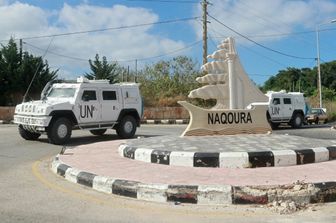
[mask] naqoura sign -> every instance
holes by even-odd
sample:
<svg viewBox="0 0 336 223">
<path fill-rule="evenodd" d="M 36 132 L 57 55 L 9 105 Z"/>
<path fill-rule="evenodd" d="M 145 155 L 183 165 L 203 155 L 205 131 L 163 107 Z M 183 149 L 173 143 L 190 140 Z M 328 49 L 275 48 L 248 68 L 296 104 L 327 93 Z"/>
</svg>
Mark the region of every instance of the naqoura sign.
<svg viewBox="0 0 336 223">
<path fill-rule="evenodd" d="M 212 125 L 217 124 L 243 124 L 252 123 L 251 113 L 249 112 L 225 112 L 219 113 L 215 112 L 217 113 L 208 113 L 208 122 L 209 126 L 211 123 Z"/>
<path fill-rule="evenodd" d="M 196 98 L 205 100 L 212 99 L 216 100 L 216 105 L 210 109 L 206 109 L 195 106 L 185 101 L 178 102 L 189 111 L 190 117 L 190 121 L 188 126 L 182 136 L 213 135 L 223 135 L 251 133 L 266 133 L 272 130 L 267 120 L 267 112 L 269 99 L 249 78 L 241 64 L 235 47 L 233 38 L 229 37 L 222 41 L 217 50 L 207 57 L 213 60 L 206 63 L 200 68 L 205 72 L 203 76 L 196 78 L 196 81 L 202 85 L 200 87 L 191 91 L 188 96 L 190 98 Z M 250 104 L 256 104 L 250 110 Z"/>
<path fill-rule="evenodd" d="M 260 105 L 248 110 L 244 109 L 226 110 L 205 109 L 193 105 L 184 101 L 178 102 L 189 111 L 190 117 L 190 121 L 188 126 L 182 135 L 183 136 L 194 136 L 217 135 L 227 135 L 242 134 L 246 133 L 253 134 L 260 133 L 260 134 L 269 132 L 271 129 L 268 123 L 266 118 L 267 106 Z"/>
</svg>

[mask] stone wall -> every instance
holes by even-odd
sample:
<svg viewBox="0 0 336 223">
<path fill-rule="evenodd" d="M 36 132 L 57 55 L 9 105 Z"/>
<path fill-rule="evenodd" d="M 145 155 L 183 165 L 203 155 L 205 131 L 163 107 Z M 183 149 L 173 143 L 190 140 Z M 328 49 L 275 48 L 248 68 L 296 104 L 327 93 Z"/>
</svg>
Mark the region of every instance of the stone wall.
<svg viewBox="0 0 336 223">
<path fill-rule="evenodd" d="M 13 119 L 13 118 L 15 107 L 4 107 L 0 106 L 0 120 L 7 121 L 7 122 Z"/>
<path fill-rule="evenodd" d="M 146 120 L 154 120 L 173 119 L 171 120 L 178 119 L 189 119 L 189 115 L 186 109 L 185 109 L 181 107 L 162 107 L 160 108 L 145 108 L 144 112 L 144 116 L 143 119 Z M 13 119 L 14 111 L 15 107 L 1 107 L 0 105 L 0 120 L 7 121 L 9 121 Z"/>
<path fill-rule="evenodd" d="M 146 120 L 154 120 L 177 119 L 189 119 L 189 114 L 187 110 L 182 107 L 159 107 L 155 108 L 145 108 L 144 112 L 144 116 L 143 119 Z"/>
</svg>

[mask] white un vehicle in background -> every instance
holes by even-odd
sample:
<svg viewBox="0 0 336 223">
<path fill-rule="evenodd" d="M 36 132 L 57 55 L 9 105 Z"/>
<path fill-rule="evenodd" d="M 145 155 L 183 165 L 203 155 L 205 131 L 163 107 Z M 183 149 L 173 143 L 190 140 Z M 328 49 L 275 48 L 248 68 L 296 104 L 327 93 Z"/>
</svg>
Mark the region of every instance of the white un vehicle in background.
<svg viewBox="0 0 336 223">
<path fill-rule="evenodd" d="M 18 124 L 19 132 L 22 137 L 27 140 L 37 140 L 41 134 L 46 133 L 50 142 L 54 144 L 65 144 L 71 136 L 73 129 L 84 129 L 88 130 L 95 135 L 103 135 L 107 129 L 115 129 L 120 138 L 130 138 L 134 136 L 137 127 L 139 127 L 143 111 L 142 100 L 139 90 L 139 85 L 135 83 L 130 83 L 110 84 L 108 80 L 91 80 L 81 77 L 75 82 L 47 84 L 41 95 L 41 100 L 24 103 L 17 105 L 15 109 L 14 123 Z"/>
<path fill-rule="evenodd" d="M 303 93 L 295 92 L 287 92 L 283 90 L 278 92 L 270 91 L 266 94 L 270 100 L 267 102 L 258 102 L 250 104 L 252 105 L 267 105 L 268 107 L 267 115 L 267 119 L 273 129 L 277 128 L 281 123 L 285 123 L 290 125 L 294 128 L 300 128 L 305 121 L 306 109 L 306 105 Z"/>
</svg>

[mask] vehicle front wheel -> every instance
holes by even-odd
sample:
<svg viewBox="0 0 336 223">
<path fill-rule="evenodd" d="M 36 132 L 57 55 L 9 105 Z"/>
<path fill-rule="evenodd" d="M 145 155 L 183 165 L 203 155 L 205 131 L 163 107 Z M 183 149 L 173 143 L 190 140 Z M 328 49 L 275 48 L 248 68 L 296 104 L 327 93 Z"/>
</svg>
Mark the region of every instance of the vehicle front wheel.
<svg viewBox="0 0 336 223">
<path fill-rule="evenodd" d="M 104 133 L 108 130 L 106 129 L 97 129 L 95 130 L 90 130 L 91 134 L 98 136 L 100 136 L 104 135 Z"/>
<path fill-rule="evenodd" d="M 116 129 L 116 131 L 119 137 L 124 139 L 131 138 L 135 135 L 136 130 L 137 126 L 135 118 L 132 116 L 127 115 L 122 118 Z"/>
<path fill-rule="evenodd" d="M 52 122 L 48 129 L 48 133 L 47 131 L 49 141 L 50 143 L 58 145 L 63 144 L 68 141 L 71 136 L 72 130 L 72 123 L 66 118 L 59 118 Z"/>
<path fill-rule="evenodd" d="M 278 123 L 272 122 L 269 112 L 268 111 L 266 115 L 267 119 L 267 120 L 270 125 L 272 130 L 274 130 L 278 128 L 280 124 L 281 123 Z"/>
<path fill-rule="evenodd" d="M 295 113 L 293 118 L 291 124 L 293 128 L 300 128 L 302 126 L 303 120 L 303 116 L 299 113 Z"/>
<path fill-rule="evenodd" d="M 272 130 L 275 130 L 279 128 L 280 123 L 278 123 L 270 122 L 270 123 Z"/>
<path fill-rule="evenodd" d="M 22 125 L 19 125 L 18 129 L 19 131 L 20 136 L 24 139 L 27 140 L 37 140 L 40 136 L 42 134 L 31 132 L 29 131 L 24 129 Z"/>
</svg>

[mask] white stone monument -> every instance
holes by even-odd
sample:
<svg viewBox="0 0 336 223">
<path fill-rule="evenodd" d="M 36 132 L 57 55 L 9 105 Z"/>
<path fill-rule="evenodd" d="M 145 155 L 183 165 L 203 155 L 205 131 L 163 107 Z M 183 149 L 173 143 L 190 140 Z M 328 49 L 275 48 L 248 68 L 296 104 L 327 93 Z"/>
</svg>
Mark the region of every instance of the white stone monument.
<svg viewBox="0 0 336 223">
<path fill-rule="evenodd" d="M 178 102 L 189 111 L 190 117 L 190 122 L 186 130 L 184 131 L 183 136 L 202 135 L 222 135 L 231 134 L 254 133 L 268 133 L 271 129 L 266 118 L 267 106 L 262 105 L 253 107 L 249 109 L 245 108 L 253 102 L 268 102 L 268 97 L 259 90 L 257 86 L 251 81 L 245 72 L 241 64 L 237 53 L 235 49 L 233 38 L 229 37 L 222 42 L 218 47 L 219 49 L 207 57 L 214 60 L 207 63 L 202 66 L 202 70 L 208 74 L 195 80 L 206 85 L 190 92 L 188 98 L 216 99 L 216 105 L 210 109 L 206 109 L 195 106 L 185 101 Z"/>
</svg>

